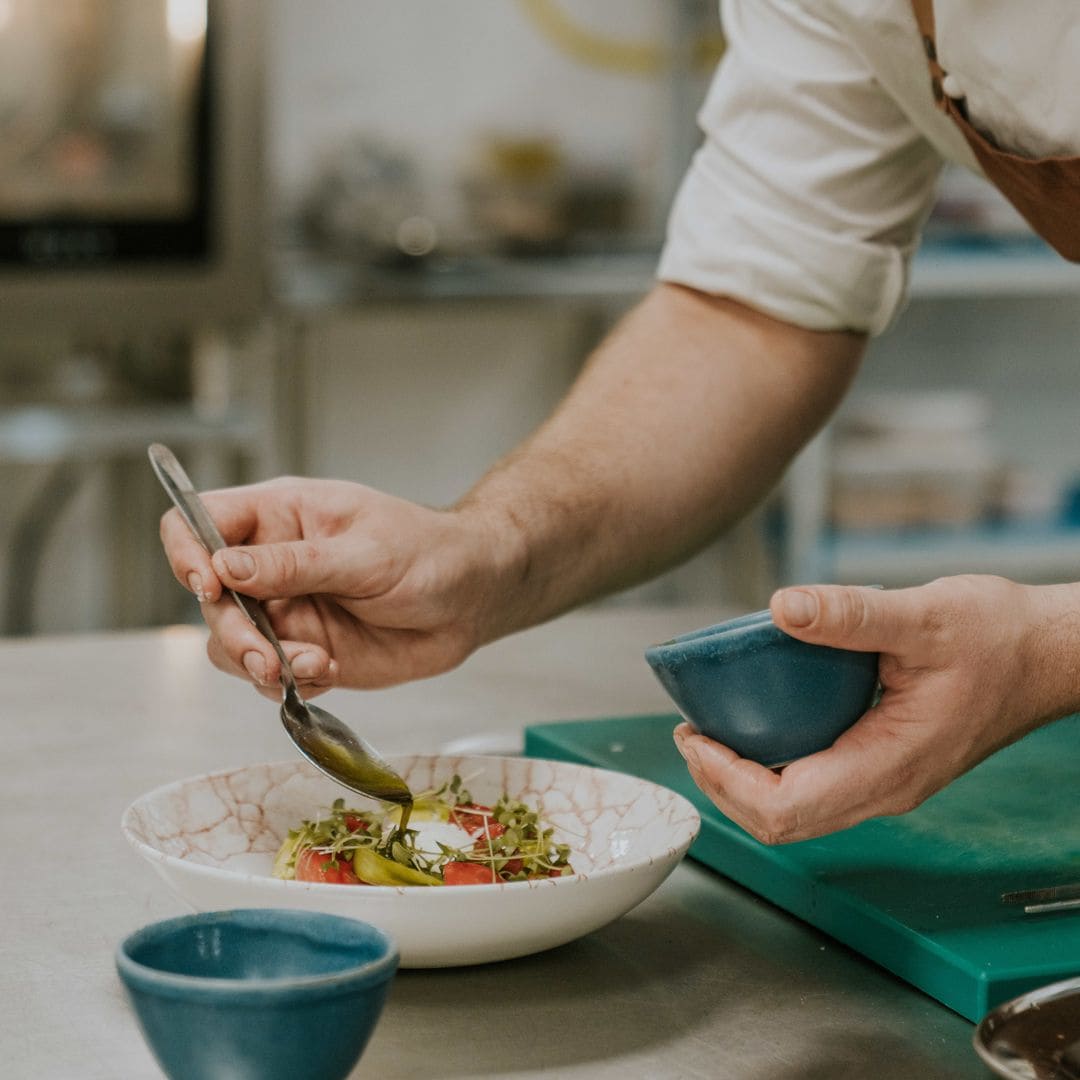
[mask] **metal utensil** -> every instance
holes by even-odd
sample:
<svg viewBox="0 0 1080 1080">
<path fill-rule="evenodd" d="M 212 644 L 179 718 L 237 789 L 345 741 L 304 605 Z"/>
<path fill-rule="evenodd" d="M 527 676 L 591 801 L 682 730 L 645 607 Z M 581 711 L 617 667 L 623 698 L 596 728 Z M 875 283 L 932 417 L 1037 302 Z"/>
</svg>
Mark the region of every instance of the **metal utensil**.
<svg viewBox="0 0 1080 1080">
<path fill-rule="evenodd" d="M 1072 978 L 1038 988 L 998 1005 L 981 1019 L 973 1034 L 973 1045 L 980 1058 L 996 1075 L 1013 1080 L 1080 1080 L 1080 979 Z"/>
<path fill-rule="evenodd" d="M 405 808 L 400 826 L 404 828 L 413 797 L 407 784 L 371 746 L 329 712 L 301 700 L 290 665 L 265 611 L 257 600 L 230 590 L 236 602 L 259 631 L 272 645 L 281 663 L 281 678 L 284 694 L 280 712 L 283 725 L 302 755 L 325 774 L 351 790 L 376 799 L 401 805 Z M 159 480 L 196 537 L 211 554 L 226 544 L 183 468 L 170 450 L 162 444 L 153 444 L 148 449 L 150 460 Z"/>
<path fill-rule="evenodd" d="M 1074 883 L 1024 890 L 1001 893 L 1001 903 L 1008 905 L 1023 905 L 1025 914 L 1036 914 L 1080 908 L 1080 883 Z"/>
</svg>

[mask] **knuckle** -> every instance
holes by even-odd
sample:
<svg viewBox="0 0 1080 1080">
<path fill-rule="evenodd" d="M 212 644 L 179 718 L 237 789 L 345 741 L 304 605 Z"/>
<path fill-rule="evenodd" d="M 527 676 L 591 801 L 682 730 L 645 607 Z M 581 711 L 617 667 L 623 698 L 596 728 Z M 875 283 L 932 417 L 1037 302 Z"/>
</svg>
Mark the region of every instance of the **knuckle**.
<svg viewBox="0 0 1080 1080">
<path fill-rule="evenodd" d="M 288 546 L 270 546 L 265 553 L 267 557 L 263 566 L 259 567 L 257 574 L 264 584 L 275 584 L 286 580 L 295 573 L 295 557 Z"/>
<path fill-rule="evenodd" d="M 298 562 L 295 551 L 291 547 L 285 546 L 273 548 L 271 552 L 271 577 L 276 582 L 282 582 L 296 575 Z"/>
<path fill-rule="evenodd" d="M 924 587 L 932 602 L 923 607 L 920 630 L 945 645 L 953 643 L 973 625 L 991 617 L 995 609 L 1013 602 L 1018 586 L 1006 578 L 995 575 L 959 574 L 936 579 Z"/>
<path fill-rule="evenodd" d="M 998 575 L 969 576 L 968 584 L 972 591 L 973 599 L 980 611 L 988 612 L 1004 606 L 1016 604 L 1023 590 L 1016 582 Z"/>
<path fill-rule="evenodd" d="M 918 622 L 921 633 L 940 642 L 947 642 L 954 633 L 957 620 L 965 606 L 966 589 L 957 576 L 934 579 L 925 588 L 931 603 L 923 605 L 919 612 Z"/>
<path fill-rule="evenodd" d="M 777 845 L 789 842 L 798 835 L 801 823 L 798 811 L 792 807 L 781 806 L 769 809 L 760 815 L 753 832 L 757 839 L 768 845 Z"/>
<path fill-rule="evenodd" d="M 207 641 L 206 650 L 207 656 L 212 665 L 219 670 L 227 672 L 231 669 L 231 665 L 220 642 L 215 636 L 211 636 Z"/>
<path fill-rule="evenodd" d="M 300 478 L 293 475 L 281 475 L 261 482 L 265 488 L 287 488 L 295 486 L 300 482 Z"/>
<path fill-rule="evenodd" d="M 306 580 L 311 577 L 311 567 L 317 564 L 320 558 L 320 548 L 314 541 L 300 541 L 274 548 L 271 559 L 273 580 L 278 583 L 297 580 Z"/>
<path fill-rule="evenodd" d="M 294 557 L 298 566 L 303 565 L 310 565 L 317 564 L 320 560 L 322 552 L 320 546 L 313 541 L 303 541 L 294 548 Z"/>
<path fill-rule="evenodd" d="M 843 609 L 841 615 L 845 632 L 856 633 L 864 628 L 869 620 L 869 609 L 862 591 L 852 590 L 843 593 Z"/>
<path fill-rule="evenodd" d="M 749 830 L 754 837 L 761 843 L 770 846 L 775 846 L 778 842 L 776 835 L 763 824 L 753 824 L 749 826 Z"/>
<path fill-rule="evenodd" d="M 826 623 L 835 627 L 845 635 L 855 634 L 866 626 L 869 616 L 867 604 L 861 591 L 854 589 L 829 589 L 821 593 L 822 614 Z"/>
<path fill-rule="evenodd" d="M 777 846 L 783 844 L 786 839 L 786 833 L 783 829 L 775 828 L 763 824 L 755 828 L 751 829 L 752 834 L 762 843 L 769 846 Z"/>
</svg>

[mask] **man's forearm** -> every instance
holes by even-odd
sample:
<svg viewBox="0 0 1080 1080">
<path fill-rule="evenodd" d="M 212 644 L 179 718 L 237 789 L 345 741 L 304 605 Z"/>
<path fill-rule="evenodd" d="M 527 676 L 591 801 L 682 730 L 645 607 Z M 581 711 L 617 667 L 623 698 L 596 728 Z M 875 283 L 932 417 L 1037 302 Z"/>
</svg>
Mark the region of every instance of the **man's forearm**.
<svg viewBox="0 0 1080 1080">
<path fill-rule="evenodd" d="M 539 621 L 579 603 L 640 581 L 683 559 L 745 513 L 772 487 L 789 461 L 828 417 L 854 376 L 864 344 L 860 334 L 811 332 L 773 319 L 732 301 L 709 297 L 677 286 L 660 285 L 622 321 L 594 354 L 560 408 L 529 440 L 496 465 L 457 506 L 459 510 L 501 520 L 514 552 L 512 576 L 518 598 L 499 634 Z"/>
</svg>

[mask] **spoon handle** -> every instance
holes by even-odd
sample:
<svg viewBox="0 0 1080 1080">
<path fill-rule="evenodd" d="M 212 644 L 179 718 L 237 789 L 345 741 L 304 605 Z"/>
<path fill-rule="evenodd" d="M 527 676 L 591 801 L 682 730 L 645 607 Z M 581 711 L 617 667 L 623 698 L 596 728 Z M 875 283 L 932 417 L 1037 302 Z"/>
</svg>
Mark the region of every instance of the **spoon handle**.
<svg viewBox="0 0 1080 1080">
<path fill-rule="evenodd" d="M 156 475 L 172 501 L 195 535 L 210 554 L 227 546 L 221 534 L 185 471 L 173 453 L 164 444 L 154 443 L 148 449 L 148 454 Z M 263 607 L 257 600 L 230 589 L 233 598 L 262 635 L 269 641 L 281 662 L 282 682 L 287 692 L 297 693 L 294 677 L 279 640 Z"/>
</svg>

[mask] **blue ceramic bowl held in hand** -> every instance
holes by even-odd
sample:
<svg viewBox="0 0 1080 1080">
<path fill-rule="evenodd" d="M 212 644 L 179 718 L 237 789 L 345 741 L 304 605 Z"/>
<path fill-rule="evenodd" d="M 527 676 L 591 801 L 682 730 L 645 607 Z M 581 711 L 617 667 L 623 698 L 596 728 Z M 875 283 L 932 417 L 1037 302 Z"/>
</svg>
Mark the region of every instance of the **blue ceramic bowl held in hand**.
<svg viewBox="0 0 1080 1080">
<path fill-rule="evenodd" d="M 765 610 L 676 637 L 646 650 L 645 658 L 684 717 L 699 732 L 731 748 L 741 756 L 773 768 L 827 748 L 871 706 L 877 687 L 878 655 L 811 644 L 797 640 L 779 629 Z"/>
<path fill-rule="evenodd" d="M 117 949 L 116 965 L 147 1041 L 167 1077 L 177 1080 L 337 1080 L 349 1074 L 365 1048 L 381 1012 L 399 961 L 396 946 L 382 930 L 357 920 L 300 910 L 253 909 L 202 913 L 152 924 L 126 938 Z"/>
</svg>

